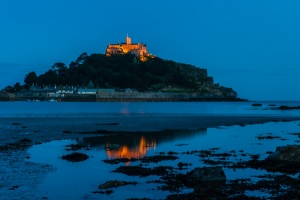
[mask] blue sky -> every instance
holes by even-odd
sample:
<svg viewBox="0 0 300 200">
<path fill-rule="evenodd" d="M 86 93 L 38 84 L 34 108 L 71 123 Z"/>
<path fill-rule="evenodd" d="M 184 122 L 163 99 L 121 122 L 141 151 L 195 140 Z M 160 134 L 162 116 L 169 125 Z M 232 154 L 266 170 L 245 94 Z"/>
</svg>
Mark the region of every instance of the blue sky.
<svg viewBox="0 0 300 200">
<path fill-rule="evenodd" d="M 277 0 L 211 0 L 207 1 L 197 0 L 182 1 L 178 0 L 127 1 L 121 0 L 110 1 L 88 0 L 12 0 L 0 2 L 0 81 L 0 88 L 18 82 L 22 83 L 25 75 L 32 70 L 42 74 L 56 62 L 63 62 L 68 64 L 82 53 L 104 53 L 108 43 L 123 42 L 127 32 L 134 42 L 145 42 L 149 52 L 163 58 L 191 64 L 207 69 L 210 76 L 213 76 L 216 83 L 235 89 L 241 98 L 246 98 L 252 100 L 300 100 L 298 89 L 300 85 L 300 1 L 292 0 L 285 1 Z"/>
</svg>

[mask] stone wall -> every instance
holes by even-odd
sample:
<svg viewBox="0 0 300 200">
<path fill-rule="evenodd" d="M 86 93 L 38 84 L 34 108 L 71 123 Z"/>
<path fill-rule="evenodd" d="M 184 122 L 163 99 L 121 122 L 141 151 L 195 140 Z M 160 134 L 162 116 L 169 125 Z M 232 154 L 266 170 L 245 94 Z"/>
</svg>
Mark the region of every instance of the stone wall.
<svg viewBox="0 0 300 200">
<path fill-rule="evenodd" d="M 112 93 L 105 93 L 97 94 L 96 96 L 96 100 L 99 101 L 197 101 L 218 100 L 233 100 L 236 98 L 227 98 L 222 96 L 210 94 L 187 93 L 145 93 L 131 92 L 133 93 L 127 92 L 116 92 Z"/>
</svg>

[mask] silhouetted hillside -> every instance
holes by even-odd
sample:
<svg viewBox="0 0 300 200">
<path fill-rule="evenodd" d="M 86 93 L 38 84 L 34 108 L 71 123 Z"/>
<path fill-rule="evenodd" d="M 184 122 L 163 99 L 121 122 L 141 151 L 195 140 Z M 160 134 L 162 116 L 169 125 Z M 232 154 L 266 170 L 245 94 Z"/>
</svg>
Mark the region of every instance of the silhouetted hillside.
<svg viewBox="0 0 300 200">
<path fill-rule="evenodd" d="M 207 70 L 190 65 L 162 59 L 157 57 L 153 58 L 148 58 L 147 62 L 142 62 L 132 54 L 120 55 L 115 55 L 108 57 L 103 54 L 94 54 L 88 55 L 85 52 L 78 57 L 76 61 L 71 62 L 69 66 L 59 62 L 54 64 L 48 71 L 41 75 L 37 76 L 35 72 L 31 72 L 27 74 L 24 80 L 24 86 L 17 84 L 9 89 L 16 92 L 24 87 L 28 89 L 32 84 L 41 86 L 52 85 L 63 85 L 85 87 L 92 81 L 94 88 L 133 88 L 139 91 L 186 92 L 192 92 L 218 94 L 222 96 L 236 96 L 236 93 L 230 88 L 226 88 L 215 84 L 212 77 L 207 76 Z"/>
</svg>

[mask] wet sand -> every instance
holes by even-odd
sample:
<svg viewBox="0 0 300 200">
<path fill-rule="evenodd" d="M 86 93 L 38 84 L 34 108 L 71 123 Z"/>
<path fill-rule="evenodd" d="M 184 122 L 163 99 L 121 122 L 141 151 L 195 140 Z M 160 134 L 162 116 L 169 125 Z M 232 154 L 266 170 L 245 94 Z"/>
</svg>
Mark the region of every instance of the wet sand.
<svg viewBox="0 0 300 200">
<path fill-rule="evenodd" d="M 166 116 L 138 115 L 124 116 L 118 115 L 116 116 L 110 115 L 97 117 L 92 116 L 72 117 L 20 117 L 0 118 L 0 126 L 1 130 L 0 139 L 0 146 L 6 145 L 15 142 L 24 138 L 28 138 L 34 143 L 41 143 L 54 140 L 75 138 L 82 137 L 80 133 L 97 131 L 98 130 L 116 131 L 135 132 L 144 132 L 170 130 L 197 130 L 207 128 L 212 128 L 220 126 L 225 126 L 255 124 L 270 122 L 299 120 L 300 117 L 274 116 L 183 116 Z M 63 133 L 68 132 L 69 134 Z"/>
<path fill-rule="evenodd" d="M 28 155 L 26 151 L 31 145 L 42 143 L 54 140 L 79 138 L 89 136 L 89 134 L 81 134 L 86 133 L 95 132 L 101 130 L 112 131 L 141 132 L 171 130 L 195 130 L 223 126 L 255 124 L 278 121 L 287 121 L 300 120 L 300 117 L 264 116 L 149 116 L 142 115 L 122 116 L 106 116 L 96 117 L 92 116 L 70 117 L 24 117 L 0 118 L 0 128 L 1 132 L 0 137 L 0 174 L 1 178 L 0 183 L 0 199 L 34 199 L 43 199 L 35 190 L 38 184 L 42 182 L 43 178 L 48 173 L 55 169 L 51 166 L 44 164 L 39 164 L 28 162 Z M 29 139 L 22 142 L 17 142 L 25 138 Z"/>
</svg>

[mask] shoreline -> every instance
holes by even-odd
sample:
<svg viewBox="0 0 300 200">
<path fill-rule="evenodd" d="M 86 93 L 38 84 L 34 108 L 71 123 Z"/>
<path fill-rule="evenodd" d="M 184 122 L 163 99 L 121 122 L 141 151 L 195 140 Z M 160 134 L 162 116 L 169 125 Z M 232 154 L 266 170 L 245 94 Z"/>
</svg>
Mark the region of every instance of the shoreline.
<svg viewBox="0 0 300 200">
<path fill-rule="evenodd" d="M 77 97 L 66 97 L 60 98 L 56 97 L 52 98 L 38 97 L 27 97 L 5 98 L 0 98 L 0 102 L 24 101 L 48 101 L 67 102 L 248 102 L 250 101 L 246 99 L 236 98 L 217 97 L 209 98 L 211 97 L 193 98 L 141 98 L 98 98 L 94 96 L 81 96 Z"/>
<path fill-rule="evenodd" d="M 234 95 L 230 95 L 207 93 L 199 93 L 195 92 L 191 93 L 185 92 L 179 93 L 181 92 L 101 92 L 94 94 L 74 94 L 52 95 L 46 94 L 24 95 L 20 95 L 12 94 L 5 96 L 0 96 L 0 101 L 37 101 L 35 100 L 43 101 L 47 101 L 52 100 L 66 102 L 181 102 L 195 102 L 212 101 L 225 102 L 230 101 L 234 102 L 241 101 L 247 101 L 249 100 L 239 98 Z"/>
<path fill-rule="evenodd" d="M 0 127 L 2 128 L 2 132 L 0 136 L 0 147 L 15 142 L 24 138 L 30 139 L 34 143 L 41 143 L 53 140 L 58 140 L 63 138 L 70 139 L 86 136 L 79 133 L 83 132 L 96 132 L 100 130 L 102 131 L 123 132 L 135 133 L 142 132 L 159 132 L 167 130 L 176 131 L 197 130 L 209 128 L 216 128 L 222 126 L 232 126 L 237 125 L 242 126 L 254 124 L 260 124 L 270 122 L 279 122 L 296 121 L 300 120 L 300 117 L 284 116 L 255 116 L 251 115 L 247 116 L 243 115 L 242 116 L 236 115 L 232 116 L 224 115 L 207 116 L 207 115 L 127 115 L 116 115 L 88 116 L 86 115 L 74 117 L 67 116 L 36 116 L 30 117 L 26 116 L 22 117 L 0 117 Z M 66 130 L 69 134 L 65 134 Z"/>
</svg>

